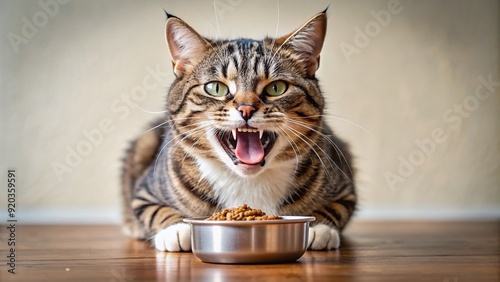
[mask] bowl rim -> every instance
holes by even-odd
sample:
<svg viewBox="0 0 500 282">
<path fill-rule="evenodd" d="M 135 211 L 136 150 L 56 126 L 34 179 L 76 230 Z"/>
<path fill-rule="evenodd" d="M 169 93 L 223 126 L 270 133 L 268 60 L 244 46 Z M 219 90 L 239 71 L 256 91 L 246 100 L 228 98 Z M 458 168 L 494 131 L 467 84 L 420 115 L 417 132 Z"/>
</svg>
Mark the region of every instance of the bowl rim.
<svg viewBox="0 0 500 282">
<path fill-rule="evenodd" d="M 282 216 L 281 215 L 282 219 L 270 220 L 260 220 L 240 221 L 234 220 L 230 221 L 210 220 L 204 220 L 209 217 L 184 218 L 183 220 L 184 222 L 195 225 L 226 225 L 232 226 L 241 225 L 256 225 L 277 224 L 281 224 L 302 223 L 311 222 L 317 219 L 313 216 Z"/>
</svg>

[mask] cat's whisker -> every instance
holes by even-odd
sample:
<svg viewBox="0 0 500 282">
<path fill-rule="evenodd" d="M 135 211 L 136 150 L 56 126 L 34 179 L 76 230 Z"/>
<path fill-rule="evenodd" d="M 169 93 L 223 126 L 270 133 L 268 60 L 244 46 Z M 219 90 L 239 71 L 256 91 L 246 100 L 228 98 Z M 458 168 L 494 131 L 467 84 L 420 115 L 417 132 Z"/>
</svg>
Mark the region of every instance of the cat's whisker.
<svg viewBox="0 0 500 282">
<path fill-rule="evenodd" d="M 211 127 L 207 130 L 211 131 L 213 130 L 212 125 L 213 124 L 207 124 L 206 126 L 200 127 L 198 131 L 192 133 L 194 134 L 208 127 Z M 189 147 L 189 151 L 190 150 L 203 138 L 199 138 Z M 182 161 L 186 160 L 185 159 L 188 155 L 187 151 L 185 151 L 183 157 Z M 185 138 L 191 137 L 191 135 L 187 136 Z M 178 144 L 174 144 L 172 147 L 176 146 Z M 183 139 L 181 141 L 185 139 L 183 137 Z M 179 142 L 178 142 L 179 144 L 181 143 Z"/>
<path fill-rule="evenodd" d="M 156 157 L 153 169 L 153 177 L 156 177 L 156 170 L 158 162 L 163 152 L 168 146 L 168 145 L 170 142 L 170 141 L 168 142 L 164 145 L 163 145 L 161 149 L 157 155 L 157 157 Z"/>
<path fill-rule="evenodd" d="M 342 159 L 345 160 L 346 164 L 348 167 L 351 174 L 353 174 L 352 170 L 348 161 L 346 157 L 342 151 L 334 141 L 325 134 L 313 128 L 314 127 L 316 127 L 309 124 L 293 120 L 294 119 L 286 118 L 287 121 L 297 125 L 311 130 L 316 133 L 323 138 L 331 145 L 333 146 L 342 164 Z"/>
<path fill-rule="evenodd" d="M 354 122 L 347 119 L 345 119 L 339 116 L 333 115 L 331 115 L 329 116 L 338 120 L 346 122 L 355 126 L 359 128 L 367 133 L 372 137 L 374 137 L 374 134 L 372 132 L 358 124 Z"/>
<path fill-rule="evenodd" d="M 156 129 L 160 127 L 169 123 L 173 123 L 182 120 L 188 120 L 201 119 L 205 119 L 201 117 L 192 117 L 190 118 L 184 118 L 170 119 L 159 124 L 143 132 L 143 134 Z"/>
<path fill-rule="evenodd" d="M 277 22 L 276 26 L 275 35 L 273 39 L 274 39 L 275 42 L 275 40 L 278 36 L 279 27 L 280 21 L 280 4 L 279 0 L 276 0 L 277 8 Z"/>
<path fill-rule="evenodd" d="M 358 124 L 348 119 L 344 116 L 337 115 L 331 114 L 324 114 L 320 115 L 315 115 L 304 117 L 293 117 L 293 119 L 308 119 L 317 117 L 328 118 L 332 118 L 349 123 L 361 129 L 367 133 L 372 137 L 374 136 L 372 132 Z"/>
<path fill-rule="evenodd" d="M 282 133 L 282 135 L 287 141 L 290 145 L 296 157 L 296 164 L 295 169 L 293 175 L 295 175 L 298 170 L 298 168 L 300 161 L 298 152 L 300 151 L 297 144 L 296 144 L 288 133 L 283 129 L 275 125 L 273 127 L 278 131 Z"/>
<path fill-rule="evenodd" d="M 294 151 L 296 158 L 296 164 L 295 169 L 292 175 L 296 175 L 298 171 L 300 160 L 298 152 L 300 152 L 299 146 L 288 133 L 286 130 L 280 127 L 275 125 L 276 126 L 273 126 L 277 131 L 282 133 L 284 135 L 282 135 L 287 141 L 291 146 Z M 294 190 L 293 192 L 296 196 L 300 196 L 300 194 L 298 190 Z M 310 151 L 307 151 L 307 155 L 312 158 Z M 287 198 L 284 202 L 291 203 Z M 302 146 L 301 147 L 302 149 L 306 149 Z"/>
<path fill-rule="evenodd" d="M 319 147 L 316 143 L 306 136 L 300 132 L 289 126 L 285 124 L 283 124 L 283 126 L 300 139 L 307 145 L 308 145 L 317 157 L 321 164 L 324 169 L 325 172 L 328 177 L 329 178 L 333 179 L 327 167 L 323 161 L 322 157 L 320 155 L 314 147 L 315 146 L 319 148 L 323 153 L 324 155 L 328 157 L 321 147 Z M 306 137 L 311 143 L 315 145 L 314 146 L 309 143 L 306 139 L 302 138 L 302 136 Z"/>
<path fill-rule="evenodd" d="M 161 155 L 166 147 L 173 141 L 176 140 L 172 138 L 170 141 L 165 144 L 159 152 L 155 161 L 154 167 L 153 170 L 153 174 L 156 178 L 156 168 Z M 187 134 L 186 135 L 186 136 L 181 139 L 182 140 L 177 141 L 170 146 L 169 148 L 173 150 L 177 146 L 184 140 L 189 137 L 191 136 Z M 192 132 L 196 131 L 196 132 L 201 130 L 204 128 L 196 128 L 187 132 L 193 133 Z"/>
<path fill-rule="evenodd" d="M 197 126 L 206 122 L 205 119 L 204 121 L 195 123 L 189 124 L 185 126 L 176 126 L 179 128 L 187 128 Z M 174 128 L 175 127 L 169 127 L 169 131 L 164 135 L 168 136 L 171 133 Z M 193 119 L 195 118 L 178 118 L 174 120 L 184 120 Z M 195 128 L 185 132 L 187 133 L 191 132 L 194 130 L 196 130 L 196 128 Z M 176 145 L 177 143 L 176 141 L 172 147 Z M 200 117 L 195 119 L 204 119 Z M 172 138 L 171 142 L 173 140 Z M 169 142 L 170 144 L 170 141 Z"/>
<path fill-rule="evenodd" d="M 161 123 L 143 132 L 143 134 L 149 132 L 158 128 L 172 121 L 168 120 L 166 121 Z"/>
<path fill-rule="evenodd" d="M 214 0 L 213 3 L 214 11 L 216 22 L 217 29 L 218 35 L 218 40 L 221 36 L 221 35 L 219 23 L 217 10 L 216 1 L 218 0 Z"/>
<path fill-rule="evenodd" d="M 323 114 L 321 115 L 313 115 L 301 117 L 292 117 L 295 119 L 308 119 L 320 117 L 321 118 L 325 117 L 325 115 Z"/>
<path fill-rule="evenodd" d="M 312 145 L 307 142 L 308 139 L 311 143 L 321 151 L 331 165 L 333 164 L 344 176 L 352 182 L 352 180 L 335 162 L 324 150 L 324 149 L 311 139 L 299 131 L 288 125 L 284 124 L 282 125 L 288 128 L 291 132 L 296 134 L 296 136 L 309 145 L 311 149 L 315 152 L 320 161 L 325 168 L 326 170 L 326 174 L 330 176 L 329 177 L 333 179 L 333 177 L 331 177 L 330 172 L 327 170 L 325 165 L 322 159 Z M 307 140 L 305 139 L 300 136 L 304 136 Z M 323 134 L 323 137 L 327 136 Z M 333 147 L 337 147 L 336 145 Z M 345 155 L 344 158 L 345 160 Z M 349 168 L 351 171 L 350 167 Z"/>
<path fill-rule="evenodd" d="M 175 140 L 176 139 L 172 138 L 165 144 L 159 152 L 155 161 L 153 172 L 153 175 L 156 175 L 156 168 L 161 155 L 164 150 L 171 142 Z M 179 144 L 182 141 L 189 137 L 189 133 L 190 134 L 194 131 L 198 131 L 204 128 L 197 127 L 196 128 L 188 130 L 188 131 L 184 133 L 186 135 L 182 139 L 174 143 L 171 147 L 172 148 Z M 208 122 L 205 121 L 201 122 L 189 125 L 190 126 L 195 126 L 199 124 L 207 123 Z M 173 130 L 173 126 L 167 134 L 167 135 Z M 210 125 L 205 125 L 208 126 Z"/>
<path fill-rule="evenodd" d="M 138 105 L 137 104 L 137 109 L 138 107 L 141 111 L 152 114 L 161 114 L 170 112 L 168 110 L 160 111 L 150 111 L 143 108 Z"/>
<path fill-rule="evenodd" d="M 277 6 L 277 22 L 275 31 L 275 35 L 272 40 L 271 45 L 271 47 L 274 47 L 278 34 L 280 19 L 280 7 L 279 0 L 276 0 Z M 267 56 L 267 52 L 264 52 L 264 57 L 266 60 Z M 271 52 L 272 52 L 272 48 L 268 50 Z"/>
<path fill-rule="evenodd" d="M 290 121 L 298 124 L 303 125 L 307 128 L 312 127 L 310 128 L 315 128 L 321 130 L 323 129 L 323 126 L 317 125 L 312 124 L 297 120 L 294 120 L 300 117 L 292 117 L 294 118 L 285 117 L 286 122 L 287 121 Z"/>
</svg>

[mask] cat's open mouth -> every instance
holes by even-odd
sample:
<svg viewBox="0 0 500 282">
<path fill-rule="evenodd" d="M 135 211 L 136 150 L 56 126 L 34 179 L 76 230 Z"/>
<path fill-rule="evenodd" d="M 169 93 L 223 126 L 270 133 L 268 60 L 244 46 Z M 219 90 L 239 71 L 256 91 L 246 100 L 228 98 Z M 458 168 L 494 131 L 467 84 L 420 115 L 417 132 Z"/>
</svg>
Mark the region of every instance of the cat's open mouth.
<svg viewBox="0 0 500 282">
<path fill-rule="evenodd" d="M 245 127 L 235 128 L 228 131 L 222 131 L 216 136 L 221 145 L 229 156 L 233 161 L 235 165 L 242 164 L 252 165 L 259 164 L 264 167 L 265 163 L 265 158 L 271 150 L 275 143 L 277 136 L 275 133 L 246 126 Z"/>
</svg>

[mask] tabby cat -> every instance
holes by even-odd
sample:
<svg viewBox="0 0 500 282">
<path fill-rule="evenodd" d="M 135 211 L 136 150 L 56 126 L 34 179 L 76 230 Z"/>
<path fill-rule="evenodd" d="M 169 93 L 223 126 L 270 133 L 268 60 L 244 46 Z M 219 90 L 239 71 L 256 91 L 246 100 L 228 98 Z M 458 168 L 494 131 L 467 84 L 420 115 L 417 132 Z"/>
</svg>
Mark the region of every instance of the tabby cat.
<svg viewBox="0 0 500 282">
<path fill-rule="evenodd" d="M 208 216 L 217 211 L 245 204 L 272 214 L 285 215 L 313 215 L 317 220 L 311 225 L 308 248 L 314 250 L 327 250 L 339 248 L 340 242 L 339 232 L 344 228 L 355 208 L 356 198 L 352 172 L 350 166 L 351 158 L 346 144 L 337 138 L 323 120 L 325 103 L 315 73 L 318 67 L 327 25 L 326 11 L 317 14 L 295 31 L 282 37 L 259 40 L 248 39 L 224 40 L 213 40 L 203 37 L 181 19 L 167 13 L 166 36 L 176 78 L 169 90 L 166 106 L 167 110 L 160 126 L 140 136 L 127 152 L 122 179 L 123 183 L 125 231 L 133 237 L 153 240 L 158 251 L 190 251 L 190 227 L 182 222 L 183 218 Z"/>
</svg>

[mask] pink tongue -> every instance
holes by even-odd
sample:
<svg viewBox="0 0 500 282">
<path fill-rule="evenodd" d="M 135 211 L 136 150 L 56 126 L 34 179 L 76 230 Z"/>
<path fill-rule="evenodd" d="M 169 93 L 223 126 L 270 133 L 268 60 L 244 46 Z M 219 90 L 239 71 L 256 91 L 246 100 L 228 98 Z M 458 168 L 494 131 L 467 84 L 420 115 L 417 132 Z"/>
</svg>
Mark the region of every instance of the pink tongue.
<svg viewBox="0 0 500 282">
<path fill-rule="evenodd" d="M 259 133 L 247 132 L 237 132 L 237 143 L 236 147 L 235 152 L 236 157 L 243 163 L 248 164 L 255 164 L 260 163 L 264 156 L 264 151 L 259 137 Z"/>
</svg>

